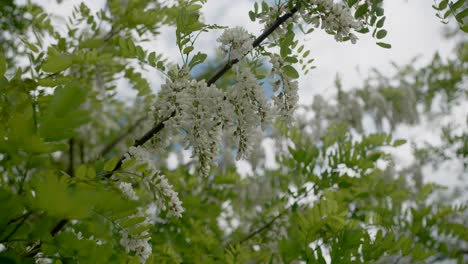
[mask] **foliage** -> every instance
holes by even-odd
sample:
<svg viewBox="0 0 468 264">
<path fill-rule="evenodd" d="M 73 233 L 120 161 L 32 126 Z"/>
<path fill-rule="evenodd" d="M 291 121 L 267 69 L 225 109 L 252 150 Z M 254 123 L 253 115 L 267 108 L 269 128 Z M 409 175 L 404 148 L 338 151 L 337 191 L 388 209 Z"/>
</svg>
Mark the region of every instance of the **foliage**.
<svg viewBox="0 0 468 264">
<path fill-rule="evenodd" d="M 300 106 L 315 115 L 311 120 L 298 114 L 298 78 L 316 67 L 300 37 L 322 29 L 340 42 L 358 42 L 358 34 L 371 34 L 379 47 L 390 48 L 383 40 L 387 34 L 382 0 L 314 1 L 297 0 L 255 3 L 249 17 L 265 25 L 263 33 L 256 37 L 239 27 L 231 28 L 207 24 L 202 19 L 203 0 L 173 2 L 108 0 L 103 10 L 93 11 L 84 3 L 74 7 L 62 30 L 52 16 L 33 3 L 22 6 L 8 0 L 0 5 L 2 33 L 0 37 L 0 212 L 0 253 L 0 263 L 244 263 L 249 262 L 294 263 L 302 261 L 313 263 L 385 263 L 402 260 L 413 263 L 448 258 L 466 262 L 467 224 L 467 205 L 433 201 L 435 194 L 444 190 L 441 186 L 424 182 L 415 174 L 426 163 L 461 156 L 466 163 L 466 130 L 460 133 L 449 127 L 444 129 L 443 139 L 447 146 L 430 146 L 415 149 L 419 164 L 411 169 L 398 169 L 391 152 L 405 144 L 405 140 L 392 138 L 391 134 L 400 124 L 417 124 L 439 102 L 442 116 L 466 98 L 467 45 L 459 45 L 456 59 L 445 60 L 436 55 L 428 67 L 396 66 L 397 75 L 389 77 L 377 72 L 358 89 L 346 93 L 337 79 L 337 97 L 327 100 L 317 95 L 312 106 Z M 225 29 L 218 41 L 222 56 L 219 70 L 208 70 L 198 79 L 192 78 L 194 66 L 205 64 L 208 55 L 194 48 L 201 34 L 221 29 Z M 173 28 L 182 61 L 180 66 L 165 58 L 164 51 L 154 50 L 146 43 L 156 39 L 162 26 Z M 446 19 L 452 14 L 464 32 L 466 10 L 463 2 L 442 1 L 435 7 Z M 260 144 L 266 133 L 276 145 L 277 169 L 266 167 Z M 235 170 L 235 159 L 247 159 L 254 168 L 255 177 L 241 177 Z M 191 153 L 190 161 L 170 170 L 165 162 L 170 155 L 182 155 Z M 125 80 L 135 93 L 134 102 L 126 103 L 119 96 L 118 87 Z M 370 116 L 378 131 L 368 134 L 363 123 L 363 116 Z M 272 87 L 273 95 L 268 99 L 263 91 L 264 84 Z M 161 75 L 159 89 L 153 89 L 154 74 Z"/>
</svg>

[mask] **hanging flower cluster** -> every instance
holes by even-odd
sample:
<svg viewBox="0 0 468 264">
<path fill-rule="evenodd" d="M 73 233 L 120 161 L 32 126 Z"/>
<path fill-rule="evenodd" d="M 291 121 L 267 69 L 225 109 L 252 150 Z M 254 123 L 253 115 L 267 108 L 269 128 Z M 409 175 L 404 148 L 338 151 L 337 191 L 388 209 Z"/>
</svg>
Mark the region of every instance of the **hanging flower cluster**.
<svg viewBox="0 0 468 264">
<path fill-rule="evenodd" d="M 264 30 L 270 28 L 275 22 L 278 17 L 290 11 L 290 9 L 287 5 L 283 3 L 277 7 L 269 7 L 268 10 L 263 10 L 264 12 L 258 17 L 261 24 L 264 24 Z M 296 14 L 290 18 L 283 23 L 270 34 L 268 38 L 272 40 L 277 40 L 288 32 L 288 28 L 297 22 L 300 15 Z"/>
<path fill-rule="evenodd" d="M 156 204 L 159 210 L 168 211 L 167 216 L 171 217 L 172 216 L 180 217 L 184 211 L 181 200 L 180 202 L 177 192 L 175 192 L 172 185 L 170 184 L 165 176 L 157 170 L 151 154 L 148 150 L 141 146 L 137 147 L 130 147 L 129 151 L 125 156 L 123 163 L 129 162 L 133 163 L 130 167 L 130 169 L 145 167 L 144 171 L 142 173 L 144 176 L 142 180 L 142 184 L 152 195 L 156 193 Z M 131 183 L 120 182 L 119 187 L 124 195 L 131 200 L 137 200 L 138 197 L 133 188 Z"/>
<path fill-rule="evenodd" d="M 357 40 L 357 36 L 350 31 L 355 30 L 360 30 L 363 25 L 363 21 L 354 18 L 353 14 L 351 9 L 341 2 L 336 3 L 331 0 L 315 0 L 311 1 L 311 5 L 300 10 L 301 18 L 307 23 L 316 27 L 320 27 L 330 34 L 334 35 L 336 41 L 341 42 L 349 39 L 354 45 Z M 315 15 L 311 15 L 311 10 L 316 10 Z"/>
<path fill-rule="evenodd" d="M 342 1 L 336 2 L 332 0 L 312 0 L 310 1 L 296 1 L 300 3 L 300 8 L 297 13 L 279 26 L 269 37 L 271 40 L 276 40 L 287 33 L 289 29 L 292 29 L 291 24 L 300 24 L 301 20 L 306 24 L 314 26 L 316 28 L 320 28 L 324 30 L 328 33 L 334 35 L 336 41 L 340 42 L 350 40 L 354 45 L 358 38 L 352 31 L 359 31 L 363 26 L 366 21 L 359 19 L 355 19 L 353 15 L 353 10 L 346 5 Z M 265 29 L 269 28 L 276 20 L 280 16 L 290 12 L 290 6 L 286 2 L 275 7 L 271 7 L 258 16 L 260 22 L 265 25 Z"/>
<path fill-rule="evenodd" d="M 186 148 L 193 147 L 193 157 L 197 157 L 199 162 L 199 172 L 203 175 L 208 175 L 211 166 L 217 157 L 219 145 L 222 134 L 222 126 L 225 122 L 226 116 L 228 112 L 225 109 L 226 105 L 224 92 L 213 86 L 207 86 L 206 81 L 198 81 L 194 79 L 190 79 L 183 68 L 179 73 L 175 72 L 171 73 L 172 79 L 167 81 L 163 86 L 158 100 L 154 103 L 154 111 L 157 122 L 169 116 L 173 117 L 165 122 L 166 131 L 182 131 L 184 138 L 184 144 Z"/>
<path fill-rule="evenodd" d="M 136 175 L 141 174 L 141 177 L 136 177 L 135 180 L 140 182 L 142 188 L 146 190 L 152 200 L 155 200 L 150 204 L 156 206 L 156 210 L 158 214 L 162 211 L 167 211 L 167 217 L 181 217 L 184 209 L 177 193 L 164 175 L 159 172 L 154 164 L 153 155 L 144 147 L 140 146 L 138 147 L 131 147 L 125 156 L 123 162 L 124 169 L 134 171 Z M 121 237 L 120 243 L 125 249 L 126 253 L 133 252 L 140 258 L 141 263 L 145 263 L 152 251 L 152 247 L 149 241 L 151 238 L 149 231 L 153 222 L 151 214 L 144 208 L 139 207 L 139 212 L 127 217 L 117 220 L 117 223 L 120 228 L 119 233 Z M 129 200 L 139 200 L 140 198 L 133 188 L 132 183 L 121 180 L 118 184 L 118 187 Z"/>
<path fill-rule="evenodd" d="M 235 81 L 237 82 L 227 90 L 227 97 L 229 102 L 233 108 L 235 119 L 233 121 L 235 128 L 233 135 L 238 145 L 237 159 L 246 158 L 251 151 L 255 139 L 258 132 L 257 127 L 260 123 L 263 129 L 268 122 L 270 109 L 263 91 L 255 76 L 251 73 L 249 68 L 241 69 L 235 65 L 234 70 L 236 73 Z"/>
<path fill-rule="evenodd" d="M 229 54 L 230 60 L 241 59 L 246 54 L 253 48 L 253 36 L 247 32 L 244 28 L 240 27 L 230 28 L 225 30 L 222 34 L 217 40 L 218 42 L 222 44 L 221 49 L 225 55 Z"/>
<path fill-rule="evenodd" d="M 119 220 L 117 224 L 124 226 L 128 223 L 137 222 L 137 224 L 133 225 L 129 228 L 121 228 L 119 231 L 121 238 L 119 242 L 121 246 L 125 249 L 126 253 L 134 252 L 140 259 L 140 263 L 146 263 L 146 261 L 152 252 L 152 246 L 149 242 L 151 239 L 151 235 L 148 230 L 151 225 L 149 219 L 145 213 L 140 212 L 140 213 L 128 217 L 124 219 Z M 142 230 L 141 232 L 138 230 Z"/>
<path fill-rule="evenodd" d="M 184 138 L 185 147 L 193 148 L 193 156 L 198 159 L 198 170 L 201 175 L 208 176 L 211 167 L 217 159 L 224 131 L 235 142 L 238 152 L 238 158 L 246 157 L 249 153 L 258 126 L 266 126 L 269 114 L 269 107 L 262 89 L 254 75 L 250 73 L 248 68 L 242 71 L 235 67 L 236 76 L 234 85 L 225 92 L 212 85 L 208 87 L 205 81 L 190 80 L 186 74 L 180 73 L 172 73 L 171 76 L 176 76 L 176 79 L 169 80 L 162 86 L 162 90 L 154 105 L 154 109 L 156 122 L 163 120 L 168 116 L 173 116 L 164 123 L 166 132 L 173 135 L 175 131 L 181 131 Z"/>
<path fill-rule="evenodd" d="M 270 63 L 272 64 L 271 77 L 274 81 L 273 82 L 273 90 L 277 93 L 273 98 L 276 107 L 277 113 L 283 122 L 288 123 L 292 120 L 293 114 L 297 106 L 298 100 L 298 82 L 292 79 L 286 74 L 281 70 L 285 65 L 289 65 L 277 55 L 272 54 L 270 57 Z"/>
</svg>

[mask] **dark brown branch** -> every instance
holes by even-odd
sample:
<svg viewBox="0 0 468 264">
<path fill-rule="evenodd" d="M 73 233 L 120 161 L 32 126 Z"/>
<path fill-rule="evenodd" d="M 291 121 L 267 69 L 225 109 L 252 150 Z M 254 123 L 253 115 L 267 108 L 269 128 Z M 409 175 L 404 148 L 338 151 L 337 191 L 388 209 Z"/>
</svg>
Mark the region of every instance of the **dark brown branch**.
<svg viewBox="0 0 468 264">
<path fill-rule="evenodd" d="M 73 177 L 74 171 L 74 140 L 72 137 L 69 141 L 69 162 L 67 172 L 71 177 Z"/>
<path fill-rule="evenodd" d="M 286 14 L 280 17 L 267 29 L 259 36 L 254 40 L 253 44 L 253 48 L 256 48 L 270 35 L 283 23 L 294 15 L 298 10 L 296 7 L 294 7 Z M 207 81 L 208 86 L 215 83 L 218 79 L 222 77 L 227 71 L 231 69 L 233 65 L 237 64 L 240 60 L 236 59 L 229 62 L 222 68 L 211 78 Z"/>
<path fill-rule="evenodd" d="M 79 143 L 80 160 L 80 163 L 83 164 L 85 163 L 84 152 L 85 154 L 84 145 L 84 144 L 82 140 Z"/>
<path fill-rule="evenodd" d="M 24 223 L 27 219 L 27 218 L 33 213 L 29 212 L 25 214 L 20 216 L 20 217 L 13 219 L 8 222 L 8 224 L 11 224 L 16 222 L 19 221 L 19 222 L 12 230 L 9 234 L 4 237 L 0 243 L 9 242 L 9 240 Z"/>
<path fill-rule="evenodd" d="M 164 123 L 175 115 L 175 112 L 171 112 L 173 113 L 168 117 L 159 122 L 157 125 L 143 135 L 143 136 L 136 140 L 133 146 L 137 147 L 142 145 L 148 141 L 155 135 L 161 131 L 164 127 Z M 122 166 L 125 155 L 122 155 L 115 167 L 112 171 L 104 175 L 107 177 L 107 178 L 111 176 L 114 171 L 118 170 Z"/>
</svg>

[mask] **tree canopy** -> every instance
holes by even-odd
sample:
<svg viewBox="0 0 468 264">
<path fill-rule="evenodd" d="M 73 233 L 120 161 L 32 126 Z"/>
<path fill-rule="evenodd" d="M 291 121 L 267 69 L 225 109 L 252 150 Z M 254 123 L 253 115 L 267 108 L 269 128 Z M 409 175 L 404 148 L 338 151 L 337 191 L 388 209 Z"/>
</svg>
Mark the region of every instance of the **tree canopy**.
<svg viewBox="0 0 468 264">
<path fill-rule="evenodd" d="M 465 1 L 435 1 L 434 10 L 458 44 L 451 59 L 437 55 L 425 66 L 395 65 L 394 75 L 373 70 L 359 87 L 344 90 L 338 75 L 335 83 L 336 97 L 316 95 L 311 105 L 298 105 L 299 77 L 315 69 L 313 52 L 303 38 L 322 29 L 338 42 L 350 42 L 359 46 L 359 35 L 370 34 L 381 48 L 392 48 L 385 40 L 387 18 L 382 0 L 301 0 L 252 2 L 252 10 L 246 10 L 251 20 L 265 26 L 258 37 L 241 27 L 230 28 L 205 22 L 201 11 L 206 0 L 153 1 L 139 0 L 107 0 L 103 9 L 94 11 L 85 1 L 74 7 L 71 17 L 57 18 L 44 11 L 41 5 L 28 2 L 24 5 L 8 0 L 0 4 L 0 224 L 0 263 L 434 263 L 447 259 L 465 264 L 468 260 L 468 184 L 449 189 L 427 180 L 428 169 L 449 161 L 460 166 L 459 175 L 466 182 L 468 159 L 468 120 L 453 119 L 453 112 L 466 113 L 467 96 L 468 48 L 466 44 L 468 5 Z M 392 136 L 398 128 L 416 126 L 429 123 L 440 138 L 424 145 Z M 164 50 L 148 48 L 147 42 L 158 38 L 163 27 L 172 28 L 182 63 L 170 61 Z M 207 51 L 196 49 L 195 42 L 211 31 L 219 31 L 217 58 L 208 58 Z M 409 145 L 414 161 L 408 166 L 400 164 L 394 154 Z M 121 100 L 118 88 L 123 83 L 136 94 L 132 102 Z M 247 161 L 254 175 L 245 177 L 236 170 L 237 160 Z M 275 167 L 267 165 L 266 155 L 274 156 Z M 167 163 L 170 157 L 177 159 L 176 166 Z M 154 75 L 162 81 L 154 87 Z"/>
</svg>

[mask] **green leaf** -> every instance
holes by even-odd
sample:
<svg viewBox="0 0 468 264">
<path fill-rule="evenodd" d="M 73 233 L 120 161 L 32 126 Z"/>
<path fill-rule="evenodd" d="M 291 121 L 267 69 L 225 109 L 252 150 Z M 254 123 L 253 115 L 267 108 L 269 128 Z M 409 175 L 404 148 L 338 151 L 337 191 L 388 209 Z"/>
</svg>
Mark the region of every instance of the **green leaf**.
<svg viewBox="0 0 468 264">
<path fill-rule="evenodd" d="M 466 33 L 468 33 L 468 23 L 467 25 L 461 26 L 460 29 Z"/>
<path fill-rule="evenodd" d="M 183 54 L 188 54 L 195 49 L 194 48 L 193 46 L 189 46 L 187 47 L 183 50 Z"/>
<path fill-rule="evenodd" d="M 256 18 L 255 13 L 253 11 L 249 11 L 249 13 L 248 14 L 251 21 L 254 22 Z"/>
<path fill-rule="evenodd" d="M 379 6 L 376 10 L 376 15 L 379 16 L 383 16 L 384 14 L 384 9 L 380 7 Z"/>
<path fill-rule="evenodd" d="M 154 67 L 156 64 L 156 57 L 155 52 L 151 52 L 148 57 L 148 61 L 150 65 Z"/>
<path fill-rule="evenodd" d="M 115 167 L 119 160 L 119 157 L 116 156 L 106 162 L 104 166 L 104 170 L 107 171 L 112 171 Z"/>
<path fill-rule="evenodd" d="M 457 14 L 456 15 L 455 17 L 456 19 L 459 23 L 464 23 L 463 19 L 468 16 L 468 8 L 464 10 Z"/>
<path fill-rule="evenodd" d="M 0 77 L 3 77 L 6 71 L 6 62 L 5 58 L 1 52 L 0 55 Z"/>
<path fill-rule="evenodd" d="M 39 49 L 33 44 L 29 42 L 23 38 L 20 38 L 20 39 L 29 49 L 35 53 L 39 52 Z"/>
<path fill-rule="evenodd" d="M 359 0 L 348 0 L 347 2 L 349 7 L 351 7 L 355 5 L 358 1 Z"/>
<path fill-rule="evenodd" d="M 193 56 L 189 64 L 189 68 L 192 68 L 197 65 L 204 62 L 206 60 L 207 56 L 206 54 L 199 52 L 197 54 Z"/>
<path fill-rule="evenodd" d="M 81 164 L 75 171 L 75 177 L 79 179 L 84 179 L 86 178 L 87 170 L 87 166 L 83 164 Z"/>
<path fill-rule="evenodd" d="M 72 58 L 69 56 L 48 56 L 45 61 L 42 65 L 42 70 L 46 72 L 53 73 L 57 73 L 65 70 L 72 65 Z"/>
<path fill-rule="evenodd" d="M 290 65 L 286 65 L 282 68 L 284 72 L 284 73 L 291 78 L 295 79 L 299 78 L 299 75 L 295 68 Z"/>
<path fill-rule="evenodd" d="M 448 5 L 448 0 L 443 0 L 439 3 L 438 8 L 438 10 L 444 10 Z"/>
<path fill-rule="evenodd" d="M 377 39 L 381 39 L 385 37 L 387 35 L 387 31 L 383 29 L 381 30 L 379 30 L 376 35 L 376 37 Z"/>
<path fill-rule="evenodd" d="M 39 134 L 47 141 L 54 141 L 66 139 L 72 137 L 75 129 L 89 121 L 88 113 L 84 110 L 80 109 L 80 106 L 86 99 L 87 90 L 70 83 L 64 87 L 57 88 L 49 104 L 45 114 L 40 120 Z"/>
<path fill-rule="evenodd" d="M 379 46 L 384 48 L 389 49 L 391 48 L 391 44 L 386 43 L 382 42 L 377 42 L 377 46 L 378 44 Z"/>
<path fill-rule="evenodd" d="M 381 17 L 383 18 L 379 19 L 376 25 L 377 28 L 382 28 L 384 24 L 385 20 L 385 17 Z"/>
<path fill-rule="evenodd" d="M 368 9 L 368 4 L 366 3 L 361 5 L 360 5 L 357 9 L 354 16 L 355 16 L 356 19 L 361 17 L 365 15 L 363 14 L 366 14 Z"/>
<path fill-rule="evenodd" d="M 466 1 L 464 0 L 458 0 L 458 1 L 452 4 L 453 3 L 449 3 L 450 8 L 454 11 L 463 6 L 464 2 Z"/>
<path fill-rule="evenodd" d="M 33 184 L 36 191 L 36 197 L 31 200 L 33 207 L 39 210 L 45 210 L 50 215 L 56 217 L 70 219 L 80 219 L 86 217 L 90 208 L 85 199 L 86 193 L 77 190 L 73 191 L 71 190 L 64 177 L 60 178 L 52 174 L 44 174 L 39 176 Z"/>
<path fill-rule="evenodd" d="M 393 142 L 393 146 L 395 147 L 402 146 L 400 145 L 406 144 L 407 141 L 402 139 L 398 139 L 400 140 L 396 140 Z"/>
</svg>

